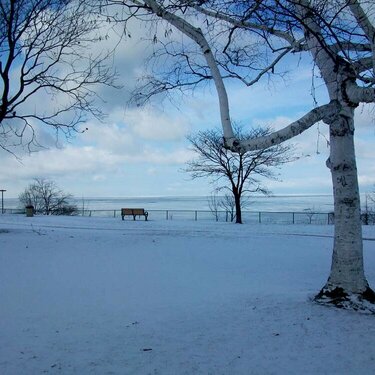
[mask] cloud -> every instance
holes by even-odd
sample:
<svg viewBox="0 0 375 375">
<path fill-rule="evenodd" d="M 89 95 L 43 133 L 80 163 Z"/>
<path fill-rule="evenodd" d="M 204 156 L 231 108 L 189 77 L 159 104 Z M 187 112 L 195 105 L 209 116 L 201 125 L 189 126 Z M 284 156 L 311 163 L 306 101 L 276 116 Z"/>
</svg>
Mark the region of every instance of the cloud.
<svg viewBox="0 0 375 375">
<path fill-rule="evenodd" d="M 366 104 L 358 107 L 355 112 L 355 126 L 358 134 L 360 135 L 363 129 L 364 130 L 372 130 L 372 131 L 374 135 L 375 125 L 375 105 L 373 104 Z"/>
<path fill-rule="evenodd" d="M 53 149 L 37 152 L 23 158 L 22 164 L 11 156 L 5 158 L 3 163 L 0 164 L 0 173 L 4 178 L 8 177 L 17 178 L 28 178 L 45 175 L 52 176 L 63 175 L 67 173 L 71 174 L 90 173 L 101 170 L 107 173 L 119 167 L 125 167 L 129 164 L 137 164 L 146 163 L 158 165 L 178 165 L 185 162 L 192 157 L 192 153 L 187 148 L 179 147 L 169 150 L 162 148 L 156 148 L 146 145 L 137 152 L 127 149 L 122 152 L 115 152 L 110 148 L 102 148 L 99 146 L 79 146 L 69 145 L 61 149 Z"/>
<path fill-rule="evenodd" d="M 14 197 L 35 176 L 70 180 L 72 187 L 79 179 L 83 191 L 90 191 L 92 195 L 108 195 L 112 191 L 122 191 L 128 177 L 132 175 L 132 192 L 142 191 L 144 195 L 154 191 L 157 196 L 162 191 L 161 180 L 166 182 L 168 192 L 175 194 L 208 194 L 206 181 L 200 180 L 186 184 L 186 175 L 176 173 L 193 156 L 184 137 L 189 132 L 220 126 L 220 117 L 218 99 L 212 83 L 198 89 L 191 95 L 182 96 L 177 109 L 167 103 L 162 107 L 158 98 L 154 98 L 152 106 L 138 107 L 129 107 L 127 103 L 138 78 L 145 72 L 143 62 L 152 47 L 145 48 L 148 44 L 141 42 L 145 29 L 137 23 L 132 22 L 127 25 L 132 37 L 125 39 L 120 43 L 111 63 L 118 70 L 118 79 L 116 83 L 125 86 L 119 90 L 107 87 L 97 87 L 97 94 L 104 100 L 97 103 L 108 116 L 103 123 L 91 120 L 82 126 L 89 130 L 79 135 L 69 143 L 60 140 L 58 149 L 54 132 L 44 127 L 35 127 L 41 143 L 52 148 L 24 157 L 22 165 L 8 154 L 0 152 L 2 161 L 0 168 L 1 183 L 8 186 Z M 249 88 L 227 81 L 232 118 L 246 126 L 269 125 L 277 130 L 294 121 L 313 107 L 313 100 L 311 96 L 311 66 L 301 64 L 296 73 L 292 72 L 286 81 L 264 82 Z M 298 155 L 311 155 L 281 168 L 282 182 L 267 181 L 267 185 L 276 193 L 285 192 L 331 192 L 330 174 L 324 163 L 329 153 L 327 146 L 328 129 L 326 125 L 316 125 L 291 141 L 296 144 Z M 356 110 L 356 141 L 358 161 L 359 179 L 362 186 L 373 186 L 375 173 L 373 144 L 374 138 L 374 109 L 368 106 Z M 119 39 L 120 30 L 110 31 L 109 38 L 93 46 L 91 52 L 114 48 Z M 320 100 L 324 101 L 325 94 L 318 92 Z M 120 188 L 111 190 L 116 180 Z M 39 104 L 45 104 L 44 100 L 39 99 Z M 146 180 L 147 186 L 141 183 Z"/>
<path fill-rule="evenodd" d="M 360 185 L 368 186 L 366 187 L 368 188 L 364 189 L 367 193 L 367 191 L 372 191 L 372 193 L 375 189 L 375 179 L 374 175 L 367 175 L 369 174 L 363 175 L 359 173 L 358 178 Z M 372 171 L 375 172 L 375 170 Z"/>
<path fill-rule="evenodd" d="M 184 135 L 184 126 L 180 120 L 182 130 L 178 122 L 164 114 L 161 121 L 162 129 L 155 134 L 153 128 L 148 130 L 147 118 L 153 118 L 154 124 L 158 124 L 158 117 L 149 111 L 146 116 L 139 116 L 141 122 L 137 122 L 137 111 L 133 111 L 133 123 L 129 125 L 124 123 L 111 122 L 104 124 L 93 122 L 86 124 L 89 130 L 79 136 L 70 143 L 58 148 L 54 147 L 27 155 L 24 155 L 21 163 L 8 153 L 2 152 L 2 162 L 0 166 L 0 174 L 2 178 L 2 183 L 8 186 L 14 197 L 35 177 L 44 177 L 54 179 L 79 179 L 98 183 L 102 181 L 111 181 L 114 175 L 123 175 L 128 170 L 138 165 L 141 173 L 145 168 L 156 171 L 167 166 L 173 166 L 177 171 L 192 156 L 192 152 L 188 150 Z M 120 111 L 115 111 L 112 116 L 114 120 L 121 120 Z M 143 128 L 138 130 L 138 123 Z"/>
<path fill-rule="evenodd" d="M 180 140 L 184 138 L 188 131 L 188 122 L 183 118 L 180 112 L 178 117 L 176 116 L 170 115 L 155 108 L 149 107 L 139 107 L 141 108 L 136 108 L 126 111 L 124 121 L 131 127 L 132 131 L 135 135 L 147 140 L 166 141 Z"/>
</svg>

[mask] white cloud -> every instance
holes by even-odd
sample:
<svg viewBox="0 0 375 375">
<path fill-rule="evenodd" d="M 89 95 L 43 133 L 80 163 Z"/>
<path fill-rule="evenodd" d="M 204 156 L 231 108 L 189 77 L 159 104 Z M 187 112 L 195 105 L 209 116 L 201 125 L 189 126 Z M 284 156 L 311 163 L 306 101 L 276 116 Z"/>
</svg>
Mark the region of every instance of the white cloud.
<svg viewBox="0 0 375 375">
<path fill-rule="evenodd" d="M 44 150 L 24 156 L 21 163 L 8 153 L 2 152 L 3 157 L 0 166 L 0 174 L 2 178 L 2 183 L 8 187 L 8 191 L 12 191 L 12 196 L 17 196 L 34 177 L 44 177 L 54 179 L 71 180 L 77 179 L 85 181 L 88 185 L 92 180 L 96 185 L 102 181 L 111 181 L 114 175 L 120 176 L 138 164 L 139 174 L 144 172 L 144 167 L 155 171 L 153 175 L 157 175 L 157 170 L 166 166 L 173 166 L 177 171 L 192 156 L 183 138 L 178 140 L 176 135 L 170 140 L 161 139 L 157 142 L 153 140 L 145 139 L 137 133 L 133 127 L 122 124 L 111 123 L 107 124 L 94 123 L 88 124 L 89 130 L 64 147 Z"/>
<path fill-rule="evenodd" d="M 358 178 L 360 185 L 368 186 L 370 187 L 370 191 L 374 191 L 375 185 L 375 176 L 373 175 L 362 175 L 360 174 L 359 173 Z M 363 189 L 366 191 L 369 191 L 368 187 L 367 189 Z M 373 171 L 374 173 L 375 171 L 375 170 Z"/>
<path fill-rule="evenodd" d="M 188 123 L 184 119 L 180 112 L 179 117 L 170 115 L 166 113 L 151 107 L 139 107 L 127 111 L 125 115 L 125 123 L 129 125 L 132 131 L 135 135 L 147 140 L 168 141 L 181 140 L 187 135 Z"/>
<path fill-rule="evenodd" d="M 103 175 L 93 175 L 92 180 L 95 182 L 101 181 L 105 181 L 107 178 L 107 176 Z"/>
</svg>

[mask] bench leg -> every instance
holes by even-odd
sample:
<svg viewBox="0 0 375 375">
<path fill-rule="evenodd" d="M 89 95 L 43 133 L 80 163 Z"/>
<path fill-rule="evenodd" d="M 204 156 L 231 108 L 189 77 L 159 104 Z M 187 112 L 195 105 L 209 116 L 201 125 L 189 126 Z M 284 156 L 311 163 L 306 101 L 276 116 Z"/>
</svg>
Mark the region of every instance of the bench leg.
<svg viewBox="0 0 375 375">
<path fill-rule="evenodd" d="M 124 220 L 124 216 L 122 214 L 122 220 Z"/>
</svg>

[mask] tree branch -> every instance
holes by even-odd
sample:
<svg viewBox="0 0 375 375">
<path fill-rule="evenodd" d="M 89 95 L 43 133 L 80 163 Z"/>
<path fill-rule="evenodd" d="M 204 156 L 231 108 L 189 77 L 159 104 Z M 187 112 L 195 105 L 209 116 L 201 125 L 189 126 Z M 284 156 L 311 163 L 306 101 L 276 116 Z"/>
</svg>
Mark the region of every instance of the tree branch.
<svg viewBox="0 0 375 375">
<path fill-rule="evenodd" d="M 243 152 L 255 150 L 265 149 L 272 146 L 277 145 L 300 134 L 318 122 L 322 120 L 325 122 L 329 122 L 331 117 L 336 115 L 339 109 L 339 105 L 335 102 L 331 102 L 331 103 L 315 108 L 298 120 L 278 131 L 272 133 L 268 135 L 247 140 L 225 139 L 226 143 L 226 147 L 238 152 Z"/>
<path fill-rule="evenodd" d="M 225 136 L 229 138 L 233 136 L 229 111 L 229 104 L 226 89 L 221 75 L 210 47 L 201 30 L 195 27 L 180 17 L 167 11 L 154 0 L 144 0 L 145 4 L 149 6 L 151 11 L 159 17 L 167 21 L 184 34 L 198 44 L 204 56 L 211 71 L 212 75 L 218 94 L 220 106 L 219 104 L 222 125 Z"/>
<path fill-rule="evenodd" d="M 371 87 L 360 87 L 355 84 L 355 83 L 350 82 L 347 84 L 346 91 L 347 95 L 350 101 L 357 104 L 361 103 L 374 103 L 375 101 L 375 88 Z"/>
</svg>

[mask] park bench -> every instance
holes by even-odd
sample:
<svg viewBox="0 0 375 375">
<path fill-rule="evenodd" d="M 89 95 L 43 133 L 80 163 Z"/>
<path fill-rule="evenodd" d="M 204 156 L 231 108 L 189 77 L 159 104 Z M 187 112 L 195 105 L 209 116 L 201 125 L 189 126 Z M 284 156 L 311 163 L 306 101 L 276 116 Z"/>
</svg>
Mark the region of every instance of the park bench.
<svg viewBox="0 0 375 375">
<path fill-rule="evenodd" d="M 147 221 L 148 214 L 147 210 L 146 212 L 143 208 L 122 208 L 121 211 L 122 220 L 124 220 L 124 217 L 127 216 L 133 216 L 133 220 L 136 220 L 136 216 L 145 216 L 145 221 Z"/>
</svg>

